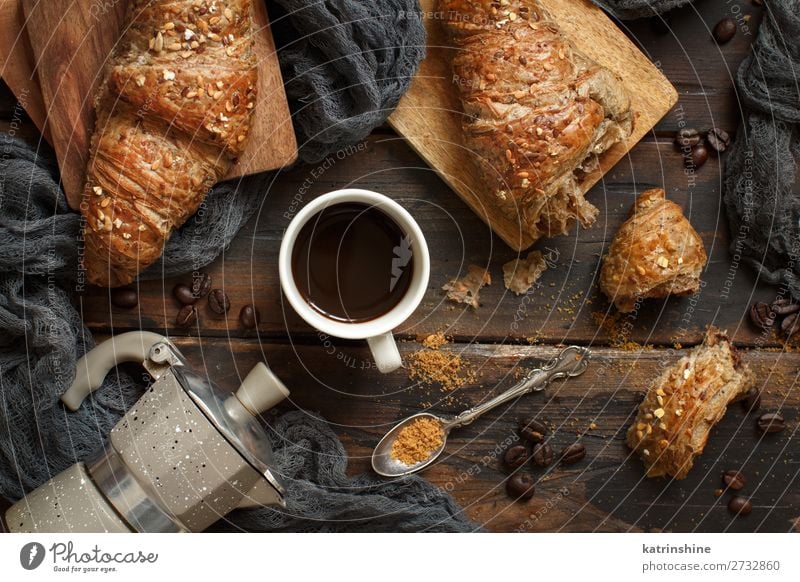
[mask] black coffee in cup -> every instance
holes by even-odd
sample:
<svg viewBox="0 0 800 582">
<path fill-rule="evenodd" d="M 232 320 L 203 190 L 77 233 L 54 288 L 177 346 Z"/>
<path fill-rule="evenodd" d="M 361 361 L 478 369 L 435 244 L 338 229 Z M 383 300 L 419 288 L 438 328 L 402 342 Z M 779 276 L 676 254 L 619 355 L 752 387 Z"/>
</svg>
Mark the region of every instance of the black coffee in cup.
<svg viewBox="0 0 800 582">
<path fill-rule="evenodd" d="M 309 219 L 300 230 L 292 250 L 292 271 L 297 289 L 309 305 L 325 316 L 338 321 L 351 322 L 369 321 L 389 312 L 400 302 L 410 287 L 413 271 L 413 258 L 410 240 L 391 217 L 378 208 L 363 203 L 345 202 L 327 207 Z"/>
</svg>

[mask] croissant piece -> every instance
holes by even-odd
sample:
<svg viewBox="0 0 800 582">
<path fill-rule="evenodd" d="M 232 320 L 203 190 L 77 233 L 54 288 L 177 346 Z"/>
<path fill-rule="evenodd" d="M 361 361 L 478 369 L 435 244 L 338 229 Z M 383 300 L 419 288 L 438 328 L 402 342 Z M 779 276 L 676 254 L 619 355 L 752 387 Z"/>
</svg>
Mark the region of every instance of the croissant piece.
<svg viewBox="0 0 800 582">
<path fill-rule="evenodd" d="M 600 276 L 600 288 L 622 313 L 632 311 L 640 299 L 692 294 L 700 289 L 700 275 L 707 261 L 707 257 L 702 240 L 683 214 L 680 206 L 666 199 L 664 189 L 652 189 L 641 194 L 635 202 L 630 218 L 621 225 L 603 261 Z"/>
<path fill-rule="evenodd" d="M 446 29 L 456 49 L 453 61 L 454 84 L 459 88 L 464 114 L 463 131 L 465 145 L 477 154 L 481 176 L 499 209 L 534 239 L 565 233 L 576 219 L 585 227 L 596 220 L 597 209 L 585 199 L 579 181 L 584 174 L 597 168 L 597 156 L 631 134 L 633 123 L 629 98 L 619 78 L 577 50 L 536 0 L 511 0 L 501 3 L 494 0 L 440 0 L 440 11 L 444 16 Z"/>
<path fill-rule="evenodd" d="M 703 343 L 692 350 L 672 366 L 664 370 L 649 389 L 639 408 L 636 420 L 627 431 L 628 446 L 637 451 L 646 466 L 648 478 L 667 475 L 680 479 L 685 478 L 697 457 L 704 451 L 711 430 L 723 417 L 729 403 L 744 396 L 755 382 L 755 376 L 748 366 L 742 363 L 736 350 L 724 332 L 712 327 L 708 330 Z"/>
<path fill-rule="evenodd" d="M 226 174 L 246 145 L 256 99 L 257 73 L 252 34 L 251 0 L 132 0 L 128 10 L 128 25 L 106 69 L 103 84 L 95 103 L 96 119 L 81 210 L 85 218 L 83 265 L 90 283 L 112 287 L 132 282 L 140 271 L 158 259 L 172 230 L 182 224 L 196 211 L 210 188 Z"/>
</svg>

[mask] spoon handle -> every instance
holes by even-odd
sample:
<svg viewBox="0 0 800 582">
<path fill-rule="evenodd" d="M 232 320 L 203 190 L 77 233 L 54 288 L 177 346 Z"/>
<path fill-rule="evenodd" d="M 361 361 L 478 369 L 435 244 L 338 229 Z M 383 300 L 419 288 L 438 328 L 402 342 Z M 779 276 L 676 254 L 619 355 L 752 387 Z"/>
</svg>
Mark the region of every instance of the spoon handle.
<svg viewBox="0 0 800 582">
<path fill-rule="evenodd" d="M 588 348 L 573 346 L 569 346 L 548 364 L 543 367 L 531 370 L 522 380 L 506 391 L 479 405 L 467 410 L 445 423 L 445 430 L 468 425 L 483 414 L 502 404 L 528 393 L 541 391 L 555 379 L 578 376 L 584 372 L 587 366 L 590 353 Z"/>
</svg>

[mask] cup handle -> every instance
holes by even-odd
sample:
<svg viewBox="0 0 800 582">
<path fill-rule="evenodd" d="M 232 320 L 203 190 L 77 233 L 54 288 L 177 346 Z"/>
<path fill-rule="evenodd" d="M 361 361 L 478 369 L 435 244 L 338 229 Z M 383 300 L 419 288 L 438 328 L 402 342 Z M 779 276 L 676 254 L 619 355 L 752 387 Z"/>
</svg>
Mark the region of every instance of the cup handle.
<svg viewBox="0 0 800 582">
<path fill-rule="evenodd" d="M 380 335 L 368 338 L 367 341 L 379 371 L 383 373 L 389 373 L 399 368 L 402 364 L 402 360 L 396 343 L 391 332 L 387 332 Z"/>
</svg>

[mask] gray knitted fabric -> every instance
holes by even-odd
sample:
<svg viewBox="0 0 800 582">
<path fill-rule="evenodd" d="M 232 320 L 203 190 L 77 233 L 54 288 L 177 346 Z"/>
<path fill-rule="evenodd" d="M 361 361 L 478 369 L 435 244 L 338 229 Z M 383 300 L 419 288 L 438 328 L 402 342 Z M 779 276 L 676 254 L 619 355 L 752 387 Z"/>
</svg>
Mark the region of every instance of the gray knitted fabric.
<svg viewBox="0 0 800 582">
<path fill-rule="evenodd" d="M 55 178 L 55 164 L 33 152 L 27 144 L 0 133 L 0 330 L 0 495 L 14 500 L 77 461 L 84 460 L 99 449 L 112 427 L 139 396 L 141 390 L 126 373 L 117 370 L 108 377 L 106 383 L 73 414 L 60 405 L 59 399 L 74 377 L 77 358 L 94 345 L 72 302 L 77 264 L 78 215 L 70 212 Z M 347 456 L 340 441 L 325 423 L 307 412 L 293 411 L 272 420 L 269 431 L 275 451 L 276 471 L 287 485 L 287 510 L 264 509 L 241 511 L 219 526 L 224 529 L 268 531 L 465 531 L 474 529 L 451 498 L 420 477 L 387 482 L 369 474 L 352 479 L 346 476 Z"/>
<path fill-rule="evenodd" d="M 373 128 L 383 123 L 407 89 L 415 70 L 425 53 L 425 33 L 417 0 L 325 0 L 321 1 L 295 0 L 269 0 L 267 4 L 287 94 L 293 114 L 294 126 L 300 146 L 300 160 L 308 162 L 318 161 L 344 146 L 364 139 Z"/>
<path fill-rule="evenodd" d="M 798 259 L 800 240 L 800 187 L 797 174 L 797 164 L 800 159 L 800 43 L 800 0 L 769 0 L 765 5 L 766 15 L 751 53 L 739 68 L 736 80 L 738 94 L 747 112 L 725 163 L 724 172 L 724 197 L 731 229 L 731 253 L 754 268 L 763 280 L 786 287 L 796 300 L 800 300 L 800 263 Z"/>
</svg>

